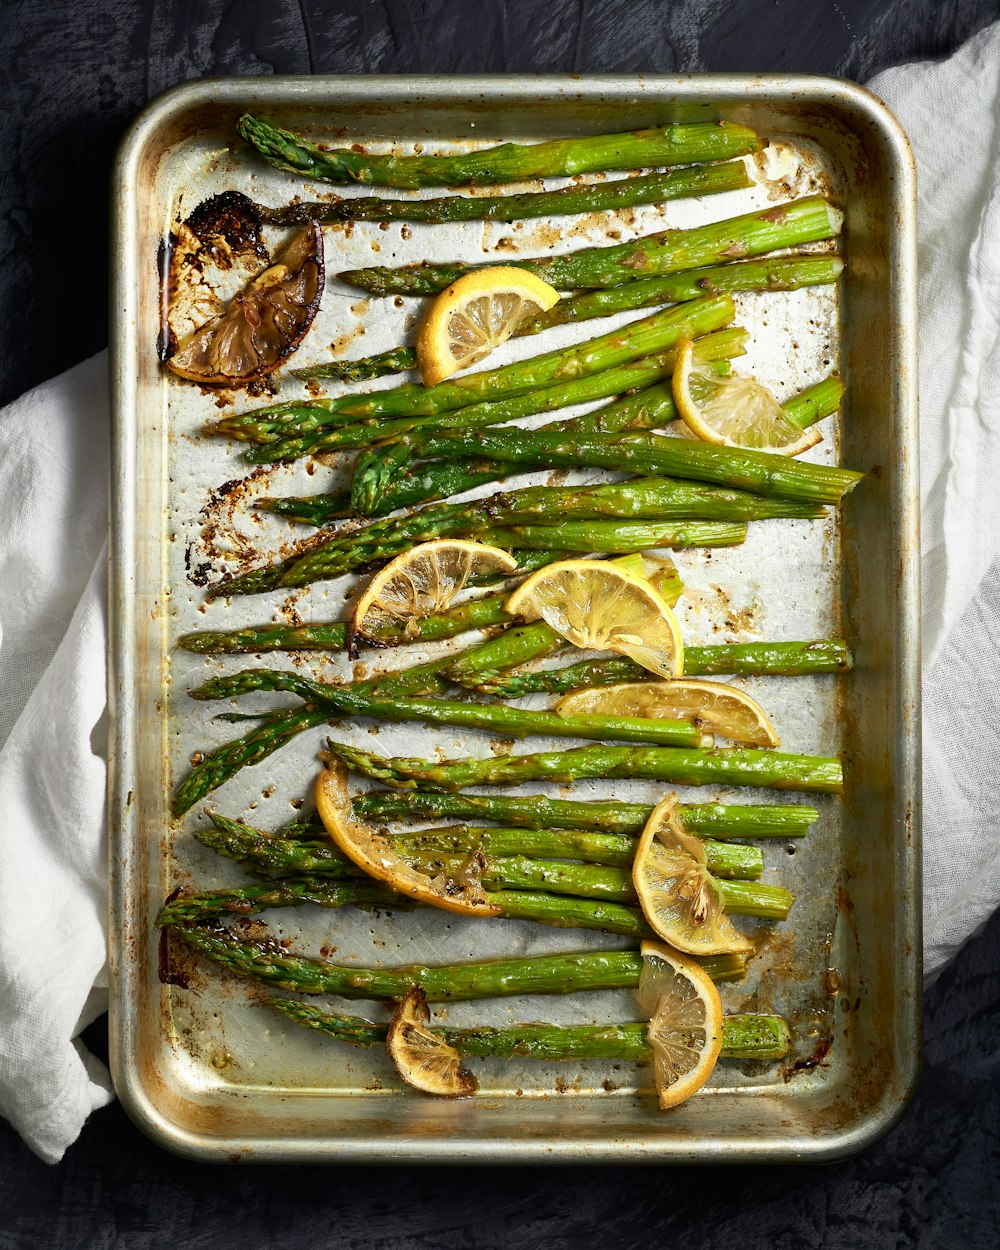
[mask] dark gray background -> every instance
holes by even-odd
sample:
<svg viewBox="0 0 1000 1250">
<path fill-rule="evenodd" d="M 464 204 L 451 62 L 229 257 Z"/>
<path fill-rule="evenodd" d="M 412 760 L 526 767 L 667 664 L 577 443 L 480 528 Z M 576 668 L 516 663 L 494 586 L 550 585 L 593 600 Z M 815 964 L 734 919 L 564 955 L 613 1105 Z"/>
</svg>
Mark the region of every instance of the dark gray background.
<svg viewBox="0 0 1000 1250">
<path fill-rule="evenodd" d="M 945 54 L 1000 14 L 1000 0 L 406 0 L 250 0 L 246 3 L 205 0 L 0 0 L 0 404 L 106 343 L 107 182 L 114 149 L 127 123 L 151 96 L 182 79 L 221 74 L 554 71 L 806 71 L 865 80 L 881 68 L 908 59 Z M 824 1168 L 658 1169 L 265 1169 L 199 1166 L 165 1155 L 137 1133 L 118 1106 L 97 1114 L 59 1168 L 43 1166 L 0 1124 L 0 1250 L 120 1250 L 346 1246 L 358 1250 L 451 1250 L 456 1247 L 583 1247 L 772 1250 L 920 1247 L 929 1250 L 989 1250 L 1000 1241 L 1000 920 L 994 920 L 943 975 L 926 1000 L 926 1064 L 915 1102 L 888 1137 L 856 1159 Z M 101 1052 L 105 1033 L 101 1022 L 88 1031 L 88 1042 Z"/>
</svg>

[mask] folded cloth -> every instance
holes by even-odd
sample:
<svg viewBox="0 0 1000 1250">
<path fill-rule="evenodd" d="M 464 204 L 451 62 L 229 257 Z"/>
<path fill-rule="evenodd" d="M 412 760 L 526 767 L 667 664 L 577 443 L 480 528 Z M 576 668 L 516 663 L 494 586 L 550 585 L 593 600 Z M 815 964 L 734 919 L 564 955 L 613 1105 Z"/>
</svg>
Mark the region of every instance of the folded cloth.
<svg viewBox="0 0 1000 1250">
<path fill-rule="evenodd" d="M 0 801 L 6 845 L 0 884 L 0 1109 L 41 1157 L 54 1163 L 76 1138 L 89 1113 L 112 1099 L 108 1073 L 76 1040 L 106 1004 L 105 686 L 107 462 L 108 410 L 105 358 L 100 355 L 31 393 L 0 414 Z M 996 174 L 1000 116 L 1000 28 L 985 30 L 946 62 L 908 65 L 881 74 L 869 85 L 896 113 L 913 142 L 920 177 L 922 542 L 924 675 L 925 968 L 931 978 L 1000 903 L 1000 859 L 992 849 L 993 778 L 1000 755 L 1000 703 L 991 693 L 991 678 L 1000 671 L 1000 398 L 1000 191 Z M 953 139 L 963 133 L 962 176 L 954 176 Z"/>
<path fill-rule="evenodd" d="M 1000 903 L 1000 857 L 993 846 L 996 778 L 1000 755 L 1000 702 L 991 689 L 1000 672 L 1000 328 L 1000 22 L 985 28 L 945 62 L 912 64 L 884 71 L 868 85 L 894 112 L 909 136 L 918 166 L 921 514 L 924 778 L 923 782 L 925 971 L 930 980 Z M 962 135 L 961 168 L 956 167 L 954 135 Z"/>
<path fill-rule="evenodd" d="M 0 799 L 4 846 L 0 886 L 0 1111 L 42 1158 L 55 1163 L 78 1135 L 90 1112 L 113 1098 L 107 1070 L 73 1039 L 106 1008 L 107 844 L 105 834 L 105 685 L 108 398 L 106 356 L 100 355 L 35 390 L 0 413 Z"/>
</svg>

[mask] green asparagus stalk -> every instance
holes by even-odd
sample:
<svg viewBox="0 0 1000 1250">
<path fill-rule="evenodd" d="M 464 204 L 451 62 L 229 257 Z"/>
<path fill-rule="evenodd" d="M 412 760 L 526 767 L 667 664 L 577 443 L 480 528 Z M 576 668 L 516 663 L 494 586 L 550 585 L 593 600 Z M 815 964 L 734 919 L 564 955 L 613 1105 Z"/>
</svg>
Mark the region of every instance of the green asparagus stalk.
<svg viewBox="0 0 1000 1250">
<path fill-rule="evenodd" d="M 459 654 L 355 684 L 353 688 L 357 693 L 390 697 L 415 692 L 427 694 L 443 688 L 447 681 L 461 682 L 473 679 L 479 665 L 489 674 L 546 654 L 559 645 L 559 638 L 543 623 L 536 623 L 525 628 L 508 629 L 498 638 L 488 640 Z M 208 793 L 222 785 L 243 767 L 258 763 L 300 733 L 330 718 L 330 705 L 317 706 L 308 701 L 301 709 L 272 714 L 266 722 L 243 737 L 216 748 L 195 765 L 175 792 L 172 807 L 174 816 L 180 816 Z"/>
<path fill-rule="evenodd" d="M 632 866 L 636 843 L 634 836 L 590 832 L 586 830 L 527 830 L 515 827 L 502 828 L 455 825 L 411 833 L 390 832 L 389 839 L 406 859 L 425 858 L 437 855 L 466 856 L 481 849 L 488 858 L 500 860 L 511 855 L 537 860 L 574 859 L 601 866 L 619 868 Z M 211 812 L 214 828 L 195 831 L 198 841 L 261 876 L 314 876 L 340 878 L 354 875 L 354 866 L 328 839 L 312 841 L 270 835 Z M 732 879 L 758 879 L 764 867 L 760 848 L 705 839 L 707 866 L 712 875 Z"/>
<path fill-rule="evenodd" d="M 180 925 L 171 929 L 191 948 L 231 972 L 256 979 L 284 990 L 306 994 L 333 994 L 348 998 L 399 999 L 415 986 L 423 989 L 429 1001 L 477 1000 L 485 998 L 542 993 L 564 994 L 574 992 L 637 987 L 643 963 L 638 951 L 589 951 L 433 966 L 420 965 L 394 968 L 372 968 L 336 965 L 329 961 L 296 955 L 272 938 L 241 938 L 221 927 L 213 929 Z M 715 980 L 742 977 L 745 963 L 738 955 L 704 957 L 700 962 Z"/>
<path fill-rule="evenodd" d="M 753 185 L 742 160 L 704 166 L 678 169 L 660 173 L 574 185 L 556 190 L 492 196 L 468 196 L 454 195 L 421 199 L 389 199 L 378 196 L 340 198 L 330 201 L 292 204 L 275 209 L 254 205 L 263 222 L 280 225 L 305 225 L 312 221 L 327 223 L 354 221 L 440 223 L 483 220 L 508 222 L 518 220 L 620 209 L 748 188 Z"/>
<path fill-rule="evenodd" d="M 359 545 L 405 543 L 399 550 L 404 550 L 414 543 L 442 537 L 473 537 L 496 528 L 524 522 L 549 527 L 571 521 L 614 519 L 629 521 L 725 520 L 742 521 L 782 517 L 810 518 L 824 515 L 819 506 L 767 499 L 749 492 L 701 485 L 657 477 L 587 486 L 533 486 L 457 503 L 433 503 L 404 517 L 372 521 L 350 530 L 343 539 L 335 533 L 310 547 L 310 551 L 329 550 L 337 543 Z"/>
<path fill-rule="evenodd" d="M 625 522 L 742 521 L 781 517 L 814 517 L 824 515 L 818 506 L 766 499 L 752 493 L 660 478 L 643 478 L 584 487 L 534 486 L 464 502 L 431 504 L 404 517 L 375 520 L 351 530 L 341 538 L 337 532 L 312 543 L 304 556 L 286 562 L 288 570 L 298 567 L 312 570 L 312 576 L 330 576 L 345 571 L 341 561 L 354 547 L 364 551 L 364 562 L 395 556 L 416 543 L 444 537 L 477 537 L 511 525 L 529 524 L 560 530 L 559 542 L 550 534 L 549 546 L 562 546 L 563 529 L 570 522 L 613 519 Z M 537 535 L 531 541 L 497 544 L 507 546 L 536 547 Z M 576 541 L 566 544 L 565 550 L 578 549 Z"/>
<path fill-rule="evenodd" d="M 467 404 L 457 415 L 451 412 L 387 417 L 380 421 L 370 418 L 358 418 L 328 409 L 335 400 L 318 400 L 305 404 L 289 404 L 250 410 L 230 420 L 242 422 L 238 427 L 217 431 L 263 445 L 250 449 L 244 457 L 252 462 L 269 462 L 353 448 L 367 448 L 373 443 L 445 431 L 458 421 L 463 429 L 502 424 L 576 404 L 606 398 L 651 385 L 672 374 L 676 355 L 672 348 L 579 377 L 571 375 L 525 393 Z M 746 332 L 738 327 L 702 335 L 697 343 L 715 359 L 720 376 L 728 370 L 728 358 L 745 350 Z"/>
<path fill-rule="evenodd" d="M 406 440 L 409 456 L 396 462 L 390 473 L 380 473 L 369 464 L 362 469 L 370 478 L 362 498 L 362 486 L 357 469 L 355 475 L 357 493 L 370 515 L 379 515 L 428 500 L 457 494 L 484 483 L 519 472 L 517 465 L 479 460 L 419 461 L 422 440 L 417 436 Z M 608 434 L 653 429 L 673 421 L 677 415 L 670 384 L 660 383 L 595 411 L 545 426 L 550 431 Z M 843 393 L 843 385 L 833 376 L 787 400 L 783 406 L 789 419 L 804 427 L 836 411 Z M 313 508 L 288 501 L 290 510 L 284 513 L 319 525 L 346 513 L 353 501 L 343 496 L 315 497 Z M 722 331 L 708 339 L 718 339 L 733 331 Z"/>
<path fill-rule="evenodd" d="M 476 538 L 485 543 L 515 551 L 534 551 L 628 553 L 654 547 L 731 546 L 745 541 L 746 524 L 711 521 L 624 522 L 589 520 L 581 522 L 567 521 L 559 525 L 488 527 L 488 515 L 468 506 L 469 521 L 427 526 L 422 537 L 420 517 L 375 523 L 389 531 L 385 538 L 372 538 L 367 530 L 354 530 L 341 540 L 335 535 L 281 561 L 220 582 L 212 589 L 211 597 L 246 595 L 311 584 L 390 559 L 410 549 L 416 542 L 445 533 Z M 715 505 L 705 505 L 710 512 Z"/>
<path fill-rule="evenodd" d="M 835 237 L 841 230 L 842 214 L 820 196 L 810 196 L 747 214 L 685 230 L 673 229 L 614 245 L 584 249 L 564 255 L 530 260 L 508 259 L 505 263 L 527 270 L 560 290 L 612 287 L 644 277 L 669 274 L 754 256 Z M 379 296 L 402 294 L 431 294 L 444 289 L 463 275 L 483 265 L 466 263 L 440 265 L 424 263 L 399 267 L 373 267 L 341 272 L 339 279 Z"/>
<path fill-rule="evenodd" d="M 410 721 L 486 730 L 507 737 L 549 736 L 701 747 L 712 741 L 693 725 L 682 720 L 664 720 L 633 717 L 563 716 L 551 711 L 536 711 L 499 704 L 481 704 L 438 698 L 389 698 L 360 690 L 361 683 L 340 686 L 320 682 L 296 672 L 256 669 L 210 680 L 188 693 L 197 700 L 221 699 L 252 690 L 283 690 L 298 694 L 311 705 L 325 706 L 331 716 L 357 715 L 395 722 Z"/>
<path fill-rule="evenodd" d="M 441 1027 L 434 1029 L 446 1043 L 456 1049 L 463 1058 L 514 1057 L 560 1062 L 590 1060 L 650 1062 L 651 1054 L 647 1041 L 647 1022 L 596 1025 L 519 1024 L 502 1028 L 484 1027 L 461 1029 Z M 789 1055 L 792 1039 L 787 1022 L 775 1015 L 737 1014 L 724 1016 L 721 1058 L 747 1060 L 779 1060 Z M 370 1023 L 362 1018 L 330 1013 L 300 1000 L 270 998 L 266 1005 L 295 1023 L 347 1043 L 364 1047 L 384 1044 L 388 1026 Z"/>
<path fill-rule="evenodd" d="M 730 644 L 685 647 L 684 666 L 686 676 L 737 675 L 771 675 L 794 676 L 849 672 L 854 662 L 846 642 L 839 640 L 816 640 L 809 642 Z M 519 698 L 532 693 L 563 694 L 586 688 L 655 679 L 654 675 L 626 657 L 616 657 L 582 662 L 560 668 L 497 675 L 476 681 L 470 688 L 504 698 Z"/>
<path fill-rule="evenodd" d="M 353 798 L 352 804 L 357 815 L 367 820 L 459 818 L 489 819 L 536 831 L 549 829 L 596 830 L 615 835 L 640 834 L 655 805 L 617 801 L 589 801 L 553 799 L 537 794 L 528 796 L 492 795 L 406 790 L 370 790 Z M 795 838 L 805 836 L 820 814 L 812 807 L 797 804 L 767 805 L 705 803 L 680 805 L 678 811 L 686 832 L 704 838 Z M 299 833 L 313 836 L 323 828 L 316 816 L 298 819 Z M 301 836 L 288 827 L 280 831 L 283 837 Z"/>
<path fill-rule="evenodd" d="M 760 258 L 625 283 L 620 286 L 594 290 L 560 300 L 553 308 L 518 325 L 513 337 L 532 335 L 558 325 L 581 323 L 591 319 L 656 305 L 686 301 L 710 293 L 734 293 L 753 290 L 786 291 L 835 282 L 844 268 L 838 256 L 803 254 L 793 256 Z M 417 364 L 415 348 L 400 347 L 372 356 L 351 360 L 337 360 L 295 371 L 292 376 L 307 381 L 333 379 L 348 383 L 354 383 L 414 368 Z"/>
<path fill-rule="evenodd" d="M 596 833 L 585 830 L 526 830 L 522 828 L 473 827 L 458 825 L 406 834 L 394 830 L 391 840 L 407 858 L 412 854 L 468 854 L 480 847 L 488 857 L 524 856 L 531 860 L 577 859 L 588 863 L 617 868 L 631 867 L 637 840 L 629 835 Z M 763 872 L 763 857 L 760 848 L 705 839 L 707 866 L 713 876 L 736 880 L 756 880 Z"/>
<path fill-rule="evenodd" d="M 251 915 L 272 907 L 285 907 L 311 904 L 329 908 L 346 906 L 412 909 L 415 905 L 390 889 L 372 882 L 314 879 L 304 881 L 284 880 L 261 886 L 240 887 L 178 897 L 164 907 L 159 920 L 161 926 L 207 924 L 227 914 Z M 638 939 L 655 937 L 638 907 L 604 899 L 570 897 L 553 893 L 500 889 L 484 892 L 488 901 L 499 909 L 495 916 L 503 919 L 524 920 L 558 928 L 594 930 Z"/>
<path fill-rule="evenodd" d="M 621 554 L 658 548 L 720 547 L 740 545 L 746 540 L 747 524 L 692 521 L 685 523 L 591 521 L 565 522 L 559 526 L 519 525 L 487 531 L 479 537 L 493 545 L 512 550 L 550 549 L 555 543 L 565 553 L 598 553 Z"/>
<path fill-rule="evenodd" d="M 409 790 L 370 790 L 351 799 L 356 814 L 366 820 L 463 818 L 486 819 L 536 831 L 549 829 L 596 830 L 608 834 L 640 834 L 655 805 L 618 801 L 589 801 L 553 799 L 543 795 L 489 795 Z M 686 832 L 704 838 L 795 838 L 805 836 L 820 815 L 815 808 L 796 804 L 766 805 L 703 803 L 679 805 L 678 811 Z M 315 815 L 297 818 L 297 831 L 288 826 L 279 831 L 283 837 L 314 836 L 324 828 Z"/>
<path fill-rule="evenodd" d="M 394 787 L 457 790 L 480 785 L 515 785 L 532 779 L 561 783 L 584 779 L 642 778 L 686 785 L 714 784 L 839 793 L 843 787 L 842 767 L 839 758 L 743 749 L 704 750 L 677 748 L 596 746 L 563 751 L 482 759 L 449 760 L 439 764 L 429 760 L 396 757 L 383 759 L 344 744 L 328 741 L 328 752 L 356 771 Z"/>
<path fill-rule="evenodd" d="M 403 442 L 400 450 L 395 449 L 388 472 L 393 472 L 395 462 L 407 462 L 411 438 L 448 431 L 457 419 L 468 430 L 505 423 L 645 387 L 673 374 L 676 353 L 671 349 L 605 370 L 507 399 L 471 404 L 455 413 L 393 418 L 377 421 L 367 418 L 357 422 L 329 423 L 310 408 L 304 418 L 316 424 L 315 430 L 283 436 L 265 435 L 260 446 L 249 448 L 242 458 L 250 463 L 270 463 L 346 450 L 371 449 L 374 444 Z M 697 341 L 712 351 L 735 353 L 745 342 L 746 332 L 738 329 L 705 336 Z M 366 507 L 352 487 L 352 507 L 361 510 Z M 727 370 L 725 361 L 719 365 L 720 374 Z"/>
<path fill-rule="evenodd" d="M 415 368 L 417 364 L 415 347 L 399 346 L 369 356 L 345 360 L 335 360 L 291 371 L 290 376 L 303 381 L 320 381 L 331 379 L 347 384 L 355 384 L 387 375 L 406 371 Z"/>
<path fill-rule="evenodd" d="M 615 170 L 629 170 L 724 160 L 760 150 L 762 143 L 750 129 L 723 122 L 668 126 L 622 133 L 552 140 L 532 145 L 509 143 L 477 151 L 442 155 L 373 155 L 355 148 L 323 148 L 251 114 L 243 114 L 238 123 L 239 133 L 266 161 L 280 169 L 324 181 L 409 188 L 507 182 Z"/>
<path fill-rule="evenodd" d="M 418 434 L 401 439 L 373 465 L 370 457 L 355 466 L 351 503 L 365 509 L 367 515 L 379 515 L 429 499 L 447 498 L 486 482 L 517 473 L 519 467 L 491 460 L 469 459 L 422 461 L 424 439 Z M 650 429 L 669 423 L 677 417 L 670 382 L 661 382 L 650 385 L 587 414 L 542 427 L 553 430 L 583 432 L 619 432 Z M 393 451 L 397 449 L 402 451 L 402 458 Z"/>
<path fill-rule="evenodd" d="M 542 892 L 637 905 L 630 869 L 536 859 L 522 855 L 509 855 L 486 859 L 483 882 L 487 889 Z M 780 886 L 720 878 L 717 882 L 727 914 L 747 915 L 776 920 L 786 919 L 795 897 Z M 452 874 L 460 870 L 463 860 L 441 860 L 446 872 L 451 866 Z"/>
<path fill-rule="evenodd" d="M 486 860 L 482 874 L 487 900 L 500 908 L 499 918 L 528 919 L 556 927 L 597 929 L 633 937 L 655 937 L 642 917 L 628 869 L 537 860 L 517 855 Z M 373 882 L 338 879 L 325 875 L 181 896 L 166 904 L 159 922 L 163 925 L 202 923 L 226 913 L 255 914 L 267 908 L 308 904 L 336 908 L 348 905 L 394 907 L 401 897 L 392 889 L 372 888 Z M 727 913 L 781 921 L 786 919 L 795 897 L 780 887 L 742 881 L 717 880 Z M 460 872 L 465 861 L 434 860 L 427 866 L 439 865 L 439 870 Z"/>
<path fill-rule="evenodd" d="M 507 400 L 559 383 L 596 374 L 643 357 L 668 351 L 681 339 L 701 336 L 720 329 L 732 322 L 735 312 L 730 295 L 711 295 L 669 308 L 593 339 L 499 367 L 461 375 L 429 387 L 413 382 L 390 389 L 303 404 L 285 404 L 224 418 L 212 429 L 232 436 L 246 438 L 315 431 L 319 424 L 339 424 L 349 418 L 354 421 L 439 415 L 486 401 Z M 381 438 L 390 434 L 379 421 L 376 429 Z"/>
<path fill-rule="evenodd" d="M 256 652 L 278 650 L 342 650 L 348 646 L 348 620 L 300 625 L 281 624 L 250 626 L 231 631 L 199 631 L 181 636 L 177 645 L 183 649 L 200 654 Z M 413 621 L 409 632 L 379 628 L 373 632 L 373 639 L 393 645 L 421 641 L 431 641 L 450 638 L 469 630 L 508 626 L 511 619 L 504 610 L 507 595 L 496 594 L 466 601 L 440 612 Z"/>
<path fill-rule="evenodd" d="M 160 927 L 205 924 L 227 915 L 247 916 L 257 914 L 269 908 L 294 906 L 309 904 L 331 908 L 346 906 L 412 909 L 413 904 L 395 891 L 372 880 L 313 878 L 303 881 L 285 880 L 190 894 L 181 894 L 169 900 L 161 910 L 157 923 Z"/>
<path fill-rule="evenodd" d="M 787 291 L 835 283 L 843 271 L 843 260 L 835 254 L 804 254 L 757 258 L 628 281 L 618 286 L 591 289 L 561 300 L 549 310 L 519 325 L 516 335 L 523 336 L 540 332 L 559 324 L 575 324 L 595 318 L 665 303 L 683 302 L 706 294 L 737 293 L 751 291 Z"/>
<path fill-rule="evenodd" d="M 845 391 L 844 385 L 838 377 L 833 375 L 793 396 L 782 405 L 786 416 L 795 424 L 804 429 L 836 411 L 839 407 Z"/>
<path fill-rule="evenodd" d="M 516 428 L 512 429 L 461 431 L 428 436 L 422 450 L 429 457 L 463 458 L 468 457 L 489 458 L 533 468 L 598 466 L 624 473 L 668 476 L 715 483 L 764 495 L 807 502 L 835 504 L 866 475 L 860 472 L 812 463 L 765 452 L 730 447 L 649 433 L 582 435 Z"/>
</svg>

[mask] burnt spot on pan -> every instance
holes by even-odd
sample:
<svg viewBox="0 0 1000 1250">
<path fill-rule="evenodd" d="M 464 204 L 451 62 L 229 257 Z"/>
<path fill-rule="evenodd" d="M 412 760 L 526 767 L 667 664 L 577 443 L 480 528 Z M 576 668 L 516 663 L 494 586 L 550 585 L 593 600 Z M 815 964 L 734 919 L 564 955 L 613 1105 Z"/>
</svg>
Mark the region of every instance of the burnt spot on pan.
<svg viewBox="0 0 1000 1250">
<path fill-rule="evenodd" d="M 159 247 L 159 265 L 161 300 L 161 327 L 157 354 L 162 362 L 169 360 L 177 350 L 178 343 L 196 328 L 220 314 L 224 301 L 218 290 L 222 276 L 236 270 L 246 281 L 271 258 L 261 235 L 261 217 L 254 202 L 240 192 L 228 191 L 200 202 L 186 219 L 177 223 Z"/>
</svg>

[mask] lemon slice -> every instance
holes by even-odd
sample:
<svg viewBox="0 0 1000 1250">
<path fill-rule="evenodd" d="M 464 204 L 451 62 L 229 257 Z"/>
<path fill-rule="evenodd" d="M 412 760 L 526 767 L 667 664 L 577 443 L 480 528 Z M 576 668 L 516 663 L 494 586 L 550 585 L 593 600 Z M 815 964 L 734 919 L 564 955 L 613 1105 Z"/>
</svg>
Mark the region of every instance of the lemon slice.
<svg viewBox="0 0 1000 1250">
<path fill-rule="evenodd" d="M 368 875 L 409 898 L 452 912 L 469 915 L 499 915 L 502 909 L 487 897 L 480 885 L 484 859 L 482 851 L 477 851 L 464 860 L 460 870 L 451 875 L 441 871 L 435 876 L 424 873 L 402 858 L 392 844 L 376 830 L 355 817 L 348 793 L 346 767 L 337 761 L 325 760 L 327 765 L 316 780 L 315 797 L 318 813 L 328 834 L 339 849 Z"/>
<path fill-rule="evenodd" d="M 638 990 L 640 1007 L 651 1019 L 646 1037 L 653 1055 L 654 1077 L 661 1109 L 670 1109 L 687 1100 L 703 1086 L 713 1071 L 721 1051 L 723 1036 L 723 1010 L 718 990 L 704 969 L 693 961 L 657 943 L 646 941 L 640 946 L 643 963 Z"/>
<path fill-rule="evenodd" d="M 272 372 L 289 357 L 310 327 L 320 304 L 324 276 L 322 231 L 315 221 L 291 238 L 280 259 L 259 275 L 219 315 L 190 334 L 167 363 L 171 371 L 193 381 L 211 385 L 243 386 Z"/>
<path fill-rule="evenodd" d="M 772 393 L 756 380 L 736 375 L 717 377 L 710 365 L 699 357 L 691 340 L 684 340 L 678 345 L 672 385 L 674 399 L 684 423 L 697 437 L 714 444 L 773 452 L 787 456 L 796 456 L 821 441 L 822 436 L 814 426 L 803 430 L 789 419 Z"/>
<path fill-rule="evenodd" d="M 416 347 L 417 358 L 423 382 L 430 387 L 460 370 L 481 361 L 511 336 L 521 322 L 551 308 L 561 298 L 555 289 L 529 272 L 512 266 L 494 266 L 470 272 L 445 289 L 435 300 L 418 336 Z"/>
<path fill-rule="evenodd" d="M 471 580 L 494 574 L 507 575 L 517 570 L 517 560 L 506 552 L 494 547 L 470 541 L 443 539 L 419 544 L 394 559 L 374 576 L 356 605 L 352 618 L 352 634 L 367 641 L 376 641 L 384 632 L 401 630 L 408 640 L 418 635 L 417 622 L 428 615 L 445 610 L 457 595 Z"/>
<path fill-rule="evenodd" d="M 424 991 L 414 987 L 403 998 L 388 1028 L 386 1040 L 387 1050 L 403 1080 L 409 1085 L 423 1092 L 445 1097 L 458 1097 L 472 1095 L 478 1087 L 475 1078 L 461 1066 L 459 1053 L 429 1027 L 430 1016 Z"/>
<path fill-rule="evenodd" d="M 706 852 L 700 840 L 685 833 L 679 819 L 677 795 L 671 794 L 659 803 L 651 814 L 638 843 L 633 865 L 633 881 L 644 916 L 655 932 L 677 950 L 696 955 L 749 952 L 754 948 L 725 915 L 721 891 L 706 867 Z"/>
<path fill-rule="evenodd" d="M 508 599 L 505 610 L 528 621 L 543 619 L 554 631 L 577 647 L 610 651 L 628 656 L 646 669 L 667 678 L 678 677 L 683 673 L 683 644 L 677 619 L 665 599 L 643 578 L 637 577 L 617 563 L 580 560 L 568 560 L 543 567 L 524 581 Z"/>
<path fill-rule="evenodd" d="M 636 682 L 582 690 L 567 695 L 558 702 L 555 709 L 562 716 L 593 715 L 688 720 L 704 730 L 740 743 L 763 747 L 778 747 L 780 742 L 771 722 L 759 704 L 745 692 L 730 684 L 681 678 L 667 682 Z"/>
</svg>

